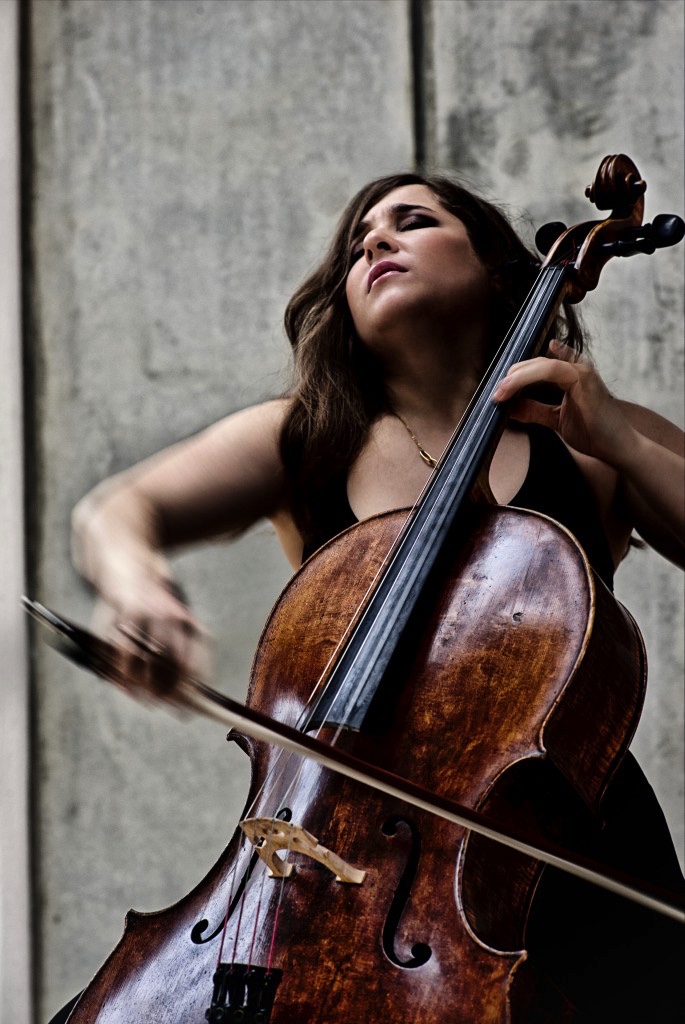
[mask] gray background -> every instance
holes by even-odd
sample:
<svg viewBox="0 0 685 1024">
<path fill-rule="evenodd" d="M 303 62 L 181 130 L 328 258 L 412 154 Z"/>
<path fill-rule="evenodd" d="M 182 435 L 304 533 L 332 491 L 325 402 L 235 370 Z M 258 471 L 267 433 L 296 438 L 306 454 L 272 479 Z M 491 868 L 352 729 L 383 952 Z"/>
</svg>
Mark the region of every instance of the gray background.
<svg viewBox="0 0 685 1024">
<path fill-rule="evenodd" d="M 502 201 L 526 238 L 546 219 L 586 220 L 594 216 L 582 193 L 605 153 L 628 152 L 648 180 L 647 215 L 682 209 L 682 3 L 671 0 L 435 0 L 414 6 L 426 34 L 419 75 L 412 75 L 411 4 L 397 0 L 32 0 L 27 85 L 30 307 L 27 325 L 30 558 L 34 594 L 77 620 L 88 621 L 91 599 L 69 565 L 68 517 L 75 500 L 103 477 L 239 408 L 285 390 L 289 357 L 280 322 L 288 296 L 322 252 L 338 213 L 351 193 L 372 176 L 412 166 L 418 149 L 434 168 L 456 173 L 488 196 Z M 34 650 L 34 827 L 37 906 L 35 939 L 40 1021 L 83 986 L 118 938 L 126 909 L 157 910 L 183 895 L 215 861 L 237 821 L 248 782 L 245 760 L 214 724 L 181 721 L 129 702 L 36 643 Z M 683 418 L 682 250 L 613 263 L 582 308 L 595 356 L 611 388 L 678 421 Z M 618 593 L 642 625 L 650 657 L 650 692 L 635 749 L 663 801 L 682 852 L 682 591 L 679 572 L 649 552 L 635 552 L 619 574 Z M 260 525 L 236 545 L 181 556 L 177 567 L 197 610 L 216 636 L 219 687 L 242 697 L 261 626 L 289 572 L 268 528 Z"/>
</svg>

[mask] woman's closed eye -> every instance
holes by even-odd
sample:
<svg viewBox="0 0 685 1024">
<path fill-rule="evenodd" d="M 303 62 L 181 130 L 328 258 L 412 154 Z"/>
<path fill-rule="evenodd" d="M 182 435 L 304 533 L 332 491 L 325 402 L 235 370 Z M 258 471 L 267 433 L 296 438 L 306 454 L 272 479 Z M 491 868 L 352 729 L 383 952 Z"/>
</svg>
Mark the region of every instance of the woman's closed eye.
<svg viewBox="0 0 685 1024">
<path fill-rule="evenodd" d="M 420 228 L 436 226 L 437 222 L 435 219 L 429 216 L 421 214 L 414 214 L 402 221 L 399 227 L 399 231 L 406 231 Z"/>
<path fill-rule="evenodd" d="M 405 217 L 397 223 L 396 230 L 403 232 L 429 227 L 437 226 L 437 220 L 429 215 L 415 213 Z M 352 251 L 350 257 L 350 267 L 364 255 L 365 249 L 363 244 L 359 243 Z"/>
</svg>

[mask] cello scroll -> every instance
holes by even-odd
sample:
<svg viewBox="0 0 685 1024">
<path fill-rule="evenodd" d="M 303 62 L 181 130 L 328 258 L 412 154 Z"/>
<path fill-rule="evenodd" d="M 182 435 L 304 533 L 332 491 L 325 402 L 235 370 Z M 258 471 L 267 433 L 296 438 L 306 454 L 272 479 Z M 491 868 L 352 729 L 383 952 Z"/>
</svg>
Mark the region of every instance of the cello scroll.
<svg viewBox="0 0 685 1024">
<path fill-rule="evenodd" d="M 651 224 L 643 224 L 645 183 L 633 161 L 622 153 L 604 158 L 591 185 L 586 186 L 585 195 L 600 210 L 611 209 L 611 214 L 606 220 L 585 222 L 568 229 L 558 221 L 545 225 L 536 233 L 536 245 L 546 256 L 544 266 L 569 262 L 573 264 L 573 273 L 567 292 L 567 300 L 574 303 L 581 301 L 587 292 L 596 288 L 604 266 L 615 256 L 628 257 L 638 253 L 651 254 L 657 249 L 677 244 L 685 234 L 685 223 L 680 217 L 670 214 L 659 214 Z"/>
</svg>

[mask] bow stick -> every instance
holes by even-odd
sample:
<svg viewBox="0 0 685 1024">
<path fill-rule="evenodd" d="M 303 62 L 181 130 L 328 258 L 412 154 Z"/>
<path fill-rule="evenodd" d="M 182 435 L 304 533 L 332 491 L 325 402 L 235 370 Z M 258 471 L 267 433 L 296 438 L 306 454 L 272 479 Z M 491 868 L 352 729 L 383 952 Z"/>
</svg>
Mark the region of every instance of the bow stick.
<svg viewBox="0 0 685 1024">
<path fill-rule="evenodd" d="M 536 859 L 674 919 L 685 923 L 685 912 L 676 893 L 643 882 L 636 888 L 630 875 L 598 865 L 591 859 L 568 851 L 546 840 L 529 841 L 525 834 L 509 827 L 505 831 L 490 817 L 430 791 L 393 773 L 363 761 L 346 751 L 336 748 L 226 696 L 195 680 L 183 677 L 174 689 L 174 697 L 181 705 L 231 728 L 315 761 L 324 767 Z M 51 645 L 73 662 L 112 682 L 121 682 L 115 668 L 114 649 L 112 645 L 59 616 L 39 603 L 23 597 L 24 608 L 39 622 L 50 629 L 57 638 Z"/>
</svg>

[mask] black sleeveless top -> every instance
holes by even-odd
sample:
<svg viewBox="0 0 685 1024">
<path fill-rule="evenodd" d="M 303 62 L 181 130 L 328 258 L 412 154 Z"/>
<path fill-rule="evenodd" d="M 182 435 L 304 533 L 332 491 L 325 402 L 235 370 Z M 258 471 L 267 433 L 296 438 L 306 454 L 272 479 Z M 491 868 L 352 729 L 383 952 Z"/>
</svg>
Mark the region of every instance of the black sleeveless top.
<svg viewBox="0 0 685 1024">
<path fill-rule="evenodd" d="M 530 440 L 530 457 L 528 470 L 523 484 L 509 505 L 543 513 L 569 529 L 578 540 L 594 570 L 609 588 L 613 589 L 614 564 L 600 518 L 595 496 L 569 451 L 555 432 L 537 425 L 530 425 L 525 428 Z M 306 539 L 303 560 L 329 539 L 357 522 L 347 498 L 347 480 L 339 478 L 332 482 L 321 512 L 315 533 Z"/>
</svg>

